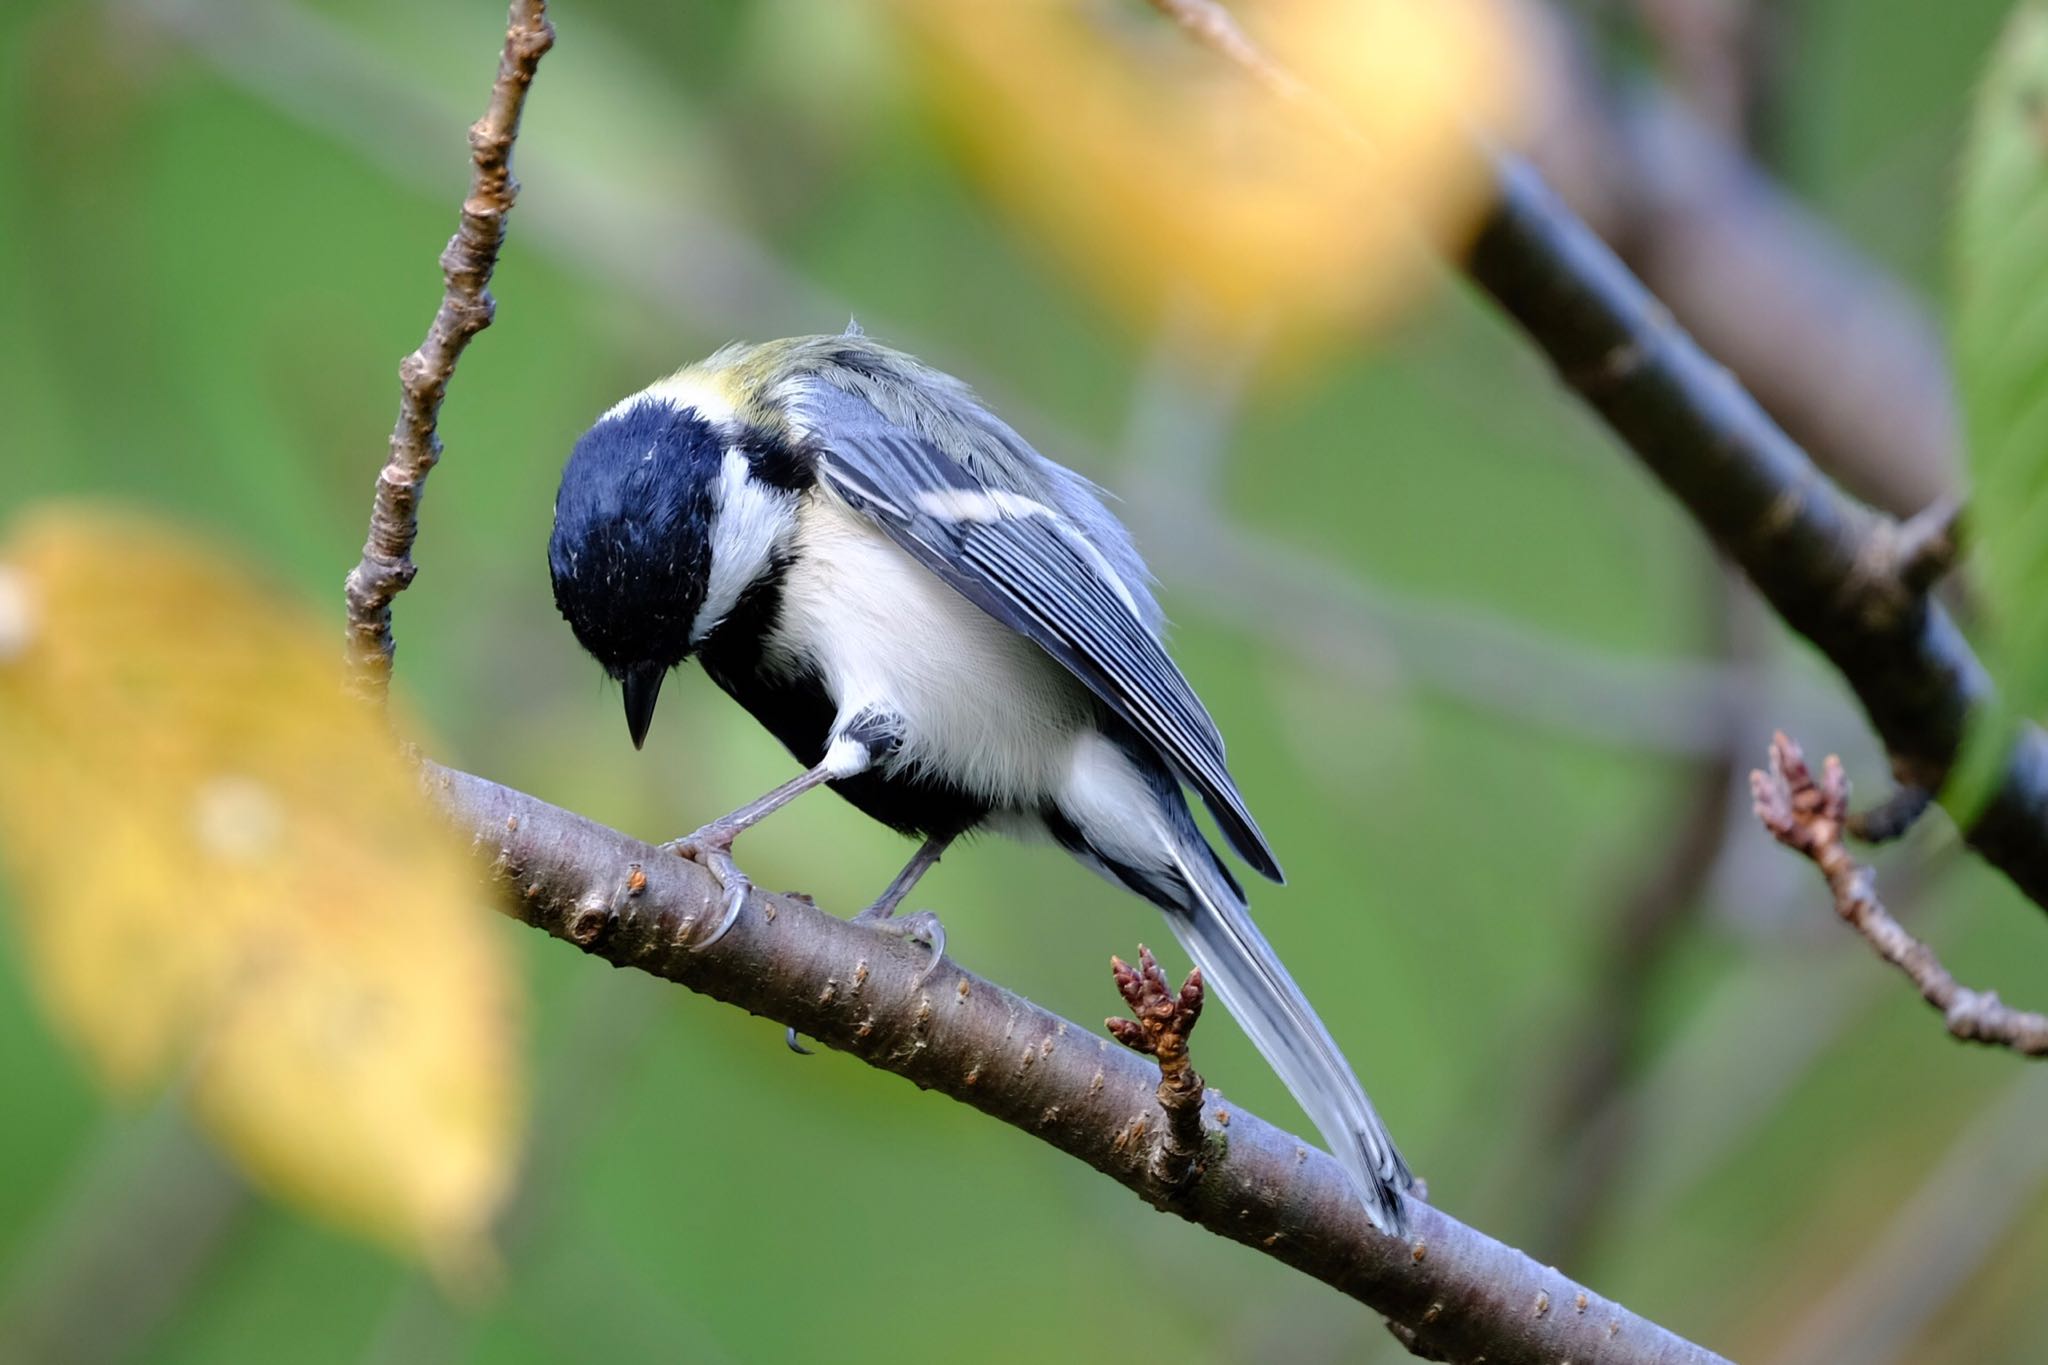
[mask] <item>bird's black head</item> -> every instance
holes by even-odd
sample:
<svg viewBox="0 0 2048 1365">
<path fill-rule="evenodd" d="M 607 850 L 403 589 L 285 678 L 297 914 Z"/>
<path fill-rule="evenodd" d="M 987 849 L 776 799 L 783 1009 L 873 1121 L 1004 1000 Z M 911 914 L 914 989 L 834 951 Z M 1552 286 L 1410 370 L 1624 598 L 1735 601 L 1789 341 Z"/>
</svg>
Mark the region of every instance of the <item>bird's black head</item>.
<svg viewBox="0 0 2048 1365">
<path fill-rule="evenodd" d="M 710 536 L 715 485 L 725 442 L 694 410 L 644 399 L 604 417 L 578 441 L 563 471 L 549 553 L 556 605 L 580 642 L 623 687 L 629 728 L 637 748 L 644 740 L 664 676 L 690 654 L 691 630 L 704 600 L 712 556 Z"/>
</svg>

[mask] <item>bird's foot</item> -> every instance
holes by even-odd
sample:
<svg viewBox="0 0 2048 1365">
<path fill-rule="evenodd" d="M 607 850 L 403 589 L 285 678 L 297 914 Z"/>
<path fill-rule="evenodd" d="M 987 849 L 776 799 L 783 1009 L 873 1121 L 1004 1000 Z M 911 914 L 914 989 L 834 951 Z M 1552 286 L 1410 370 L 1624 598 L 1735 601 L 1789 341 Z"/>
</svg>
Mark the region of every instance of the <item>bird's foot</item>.
<svg viewBox="0 0 2048 1365">
<path fill-rule="evenodd" d="M 724 822 L 714 821 L 686 837 L 661 845 L 661 849 L 698 863 L 716 879 L 725 893 L 722 915 L 708 935 L 691 946 L 693 951 L 703 951 L 719 941 L 737 920 L 752 884 L 732 856 L 731 849 L 739 830 Z"/>
<path fill-rule="evenodd" d="M 854 923 L 863 924 L 879 932 L 899 936 L 928 947 L 931 951 L 930 959 L 914 981 L 913 988 L 921 987 L 945 957 L 947 936 L 943 923 L 933 911 L 920 911 L 899 917 L 893 915 L 893 907 L 877 903 L 855 916 Z"/>
</svg>

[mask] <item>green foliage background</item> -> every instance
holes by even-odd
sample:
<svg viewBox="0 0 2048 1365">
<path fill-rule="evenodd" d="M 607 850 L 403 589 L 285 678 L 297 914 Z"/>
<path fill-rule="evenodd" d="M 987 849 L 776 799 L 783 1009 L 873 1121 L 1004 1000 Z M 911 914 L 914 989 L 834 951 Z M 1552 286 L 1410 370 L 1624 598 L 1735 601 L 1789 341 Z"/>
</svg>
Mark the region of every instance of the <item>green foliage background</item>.
<svg viewBox="0 0 2048 1365">
<path fill-rule="evenodd" d="M 1956 352 L 1968 434 L 1974 533 L 1984 588 L 1990 663 L 2010 715 L 2034 716 L 2048 700 L 2048 524 L 2048 286 L 2048 144 L 2043 121 L 2048 105 L 2048 6 L 2019 4 L 1983 80 L 1967 151 L 1956 217 Z M 1951 809 L 1968 811 L 1987 795 L 1999 758 L 2009 744 L 2010 724 L 1979 723 L 1970 754 L 1951 792 Z"/>
<path fill-rule="evenodd" d="M 773 1026 L 603 966 L 508 923 L 538 991 L 536 1153 L 496 1294 L 455 1306 L 382 1254 L 239 1193 L 166 1114 L 109 1111 L 35 1014 L 23 974 L 0 945 L 0 1344 L 53 1320 L 155 1362 L 1044 1359 L 1315 1360 L 1404 1358 L 1367 1312 L 1274 1264 L 1147 1210 L 1050 1149 L 840 1057 L 791 1058 Z M 699 676 L 672 687 L 645 754 L 627 745 L 616 702 L 553 614 L 542 554 L 559 460 L 593 413 L 726 338 L 837 329 L 846 314 L 979 383 L 1045 446 L 1115 488 L 1133 473 L 1116 452 L 1147 349 L 980 202 L 910 100 L 888 44 L 841 0 L 563 0 L 517 161 L 526 188 L 497 284 L 500 323 L 471 350 L 450 397 L 413 590 L 399 606 L 400 676 L 453 761 L 652 838 L 676 835 L 786 776 L 786 757 Z M 206 529 L 335 617 L 394 404 L 394 364 L 423 332 L 504 10 L 499 1 L 11 0 L 0 29 L 0 514 L 47 496 L 117 496 Z M 1555 1157 L 1539 1136 L 1618 904 L 1656 857 L 1690 763 L 1531 720 L 1528 711 L 1450 701 L 1388 643 L 1334 632 L 1290 650 L 1167 578 L 1178 653 L 1231 739 L 1234 767 L 1293 876 L 1255 907 L 1447 1209 L 1541 1255 Z M 1740 1359 L 1790 1358 L 1882 1268 L 1887 1246 L 1958 1276 L 1892 1351 L 1912 1361 L 2037 1360 L 2048 1354 L 2048 1165 L 2036 1154 L 2048 1085 L 2013 1058 L 1964 1050 L 1835 926 L 1809 873 L 1740 826 L 1680 953 L 1656 980 L 1634 1058 L 1643 1122 L 1590 1246 L 1566 1270 Z M 1455 283 L 1391 336 L 1340 354 L 1252 405 L 1231 443 L 1221 502 L 1232 518 L 1443 616 L 1498 615 L 1597 658 L 1688 660 L 1711 653 L 1718 589 L 1698 536 Z M 1995 0 L 1817 0 L 1801 5 L 1784 125 L 1784 173 L 1854 241 L 1932 292 L 1945 278 L 1944 222 L 1972 83 L 2005 8 Z M 1077 1020 L 1107 1012 L 1109 955 L 1163 936 L 1151 912 L 1046 851 L 986 845 L 947 860 L 917 898 L 944 913 L 958 957 Z M 2008 887 L 1925 832 L 1879 873 L 1925 868 L 1922 923 L 1963 979 L 2048 1004 L 2048 928 Z M 852 909 L 896 868 L 900 843 L 822 799 L 749 836 L 756 878 Z M 1886 778 L 1838 688 L 1772 625 L 1773 696 L 1825 689 L 1844 720 L 1828 735 L 1869 792 Z M 1221 1017 L 1203 1030 L 1202 1069 L 1236 1100 L 1299 1123 L 1279 1086 Z M 802 288 L 770 288 L 715 254 L 696 221 L 740 235 Z M 1989 1210 L 1950 1242 L 1900 1213 L 1974 1194 Z"/>
</svg>

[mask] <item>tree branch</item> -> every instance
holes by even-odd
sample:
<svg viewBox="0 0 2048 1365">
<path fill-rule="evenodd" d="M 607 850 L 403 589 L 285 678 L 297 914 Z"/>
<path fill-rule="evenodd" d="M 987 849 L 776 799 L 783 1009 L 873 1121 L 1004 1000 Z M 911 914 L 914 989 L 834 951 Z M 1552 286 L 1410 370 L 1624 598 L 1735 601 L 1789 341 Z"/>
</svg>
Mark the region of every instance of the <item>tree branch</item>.
<svg viewBox="0 0 2048 1365">
<path fill-rule="evenodd" d="M 1955 761 L 1971 714 L 1993 699 L 1992 684 L 1954 623 L 1926 591 L 1925 539 L 1834 485 L 1727 371 L 1704 352 L 1602 241 L 1561 203 L 1526 162 L 1506 153 L 1491 153 L 1497 198 L 1466 263 L 1471 276 L 1550 358 L 1562 380 L 1586 402 L 1735 562 L 1787 623 L 1821 649 L 1858 695 L 1902 782 L 1938 791 Z M 2038 903 L 2048 908 L 2048 735 L 2030 724 L 2021 730 L 1992 793 L 1964 833 L 1969 844 Z M 1328 106 L 1256 47 L 1215 0 L 1150 0 L 1156 7 L 1281 98 L 1303 101 L 1312 113 Z M 1340 123 L 1331 132 L 1355 141 L 1358 131 Z"/>
<path fill-rule="evenodd" d="M 1163 1076 L 1150 1063 L 946 960 L 919 986 L 928 955 L 902 940 L 835 917 L 799 899 L 754 893 L 730 933 L 705 952 L 691 950 L 697 928 L 715 921 L 723 893 L 697 865 L 482 778 L 429 765 L 429 788 L 486 862 L 516 917 L 615 965 L 634 967 L 799 1030 L 806 1037 L 980 1110 L 1083 1161 L 1155 1205 L 1313 1276 L 1387 1316 L 1419 1353 L 1450 1360 L 1699 1363 L 1721 1359 L 1422 1202 L 1411 1203 L 1412 1236 L 1399 1242 L 1373 1231 L 1335 1159 L 1207 1090 L 1202 1160 L 1183 1181 L 1160 1155 L 1169 1133 L 1156 1094 Z"/>
<path fill-rule="evenodd" d="M 1821 649 L 1857 694 L 1904 783 L 1937 790 L 1954 762 L 1970 713 L 1990 701 L 1992 685 L 1955 624 L 1927 591 L 1951 551 L 1946 507 L 1902 523 L 1857 501 L 1828 480 L 1740 386 L 1687 336 L 1602 243 L 1559 205 L 1529 168 L 1507 157 L 1500 161 L 1501 199 L 1472 253 L 1471 273 L 1550 356 L 1566 383 L 1594 408 L 1746 574 L 1787 623 Z M 1965 834 L 1971 845 L 2036 901 L 2048 906 L 2048 737 L 2029 725 L 2009 756 L 1998 787 Z"/>
<path fill-rule="evenodd" d="M 439 409 L 458 360 L 471 338 L 491 323 L 496 303 L 487 290 L 519 187 L 510 172 L 510 159 L 525 98 L 539 63 L 555 39 L 542 0 L 512 0 L 505 42 L 487 111 L 471 128 L 472 178 L 457 230 L 440 257 L 445 292 L 424 342 L 400 364 L 401 404 L 377 486 L 362 558 L 346 579 L 348 655 L 357 688 L 379 698 L 387 691 L 394 648 L 390 604 L 417 573 L 411 555 L 424 483 L 443 449 L 436 432 Z"/>
<path fill-rule="evenodd" d="M 1552 185 L 1619 254 L 1710 354 L 1726 364 L 1766 409 L 1837 482 L 1897 515 L 1908 515 L 1956 489 L 1961 459 L 1958 415 L 1941 334 L 1919 299 L 1867 259 L 1732 143 L 1670 93 L 1652 87 L 1607 93 L 1582 48 L 1562 41 L 1561 102 L 1553 120 L 1537 132 L 1529 154 Z"/>
<path fill-rule="evenodd" d="M 1960 985 L 1929 946 L 1905 930 L 1878 899 L 1871 870 L 1855 861 L 1845 842 L 1849 786 L 1838 759 L 1830 755 L 1817 782 L 1798 745 L 1780 731 L 1771 744 L 1769 770 L 1750 774 L 1757 816 L 1774 838 L 1816 863 L 1829 885 L 1837 912 L 1885 960 L 1899 969 L 1944 1017 L 1948 1031 L 1958 1039 L 2005 1047 L 2028 1056 L 2048 1055 L 2048 1015 L 2011 1009 L 1993 992 L 1979 992 Z"/>
</svg>

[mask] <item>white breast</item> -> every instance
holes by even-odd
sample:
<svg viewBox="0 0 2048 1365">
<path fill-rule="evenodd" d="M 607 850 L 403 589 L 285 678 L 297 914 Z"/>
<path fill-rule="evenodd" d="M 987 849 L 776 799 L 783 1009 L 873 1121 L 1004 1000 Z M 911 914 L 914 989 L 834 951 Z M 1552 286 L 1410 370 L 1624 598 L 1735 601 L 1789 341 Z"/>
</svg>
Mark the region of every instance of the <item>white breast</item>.
<svg viewBox="0 0 2048 1365">
<path fill-rule="evenodd" d="M 817 669 L 836 704 L 840 726 L 868 708 L 894 713 L 905 727 L 904 743 L 888 766 L 932 770 L 1001 806 L 1030 807 L 1057 793 L 1068 776 L 1076 742 L 1090 726 L 1092 705 L 1084 686 L 1041 649 L 988 616 L 926 570 L 871 522 L 824 491 L 813 491 L 800 502 L 778 627 L 767 643 L 768 665 L 786 670 Z"/>
</svg>

